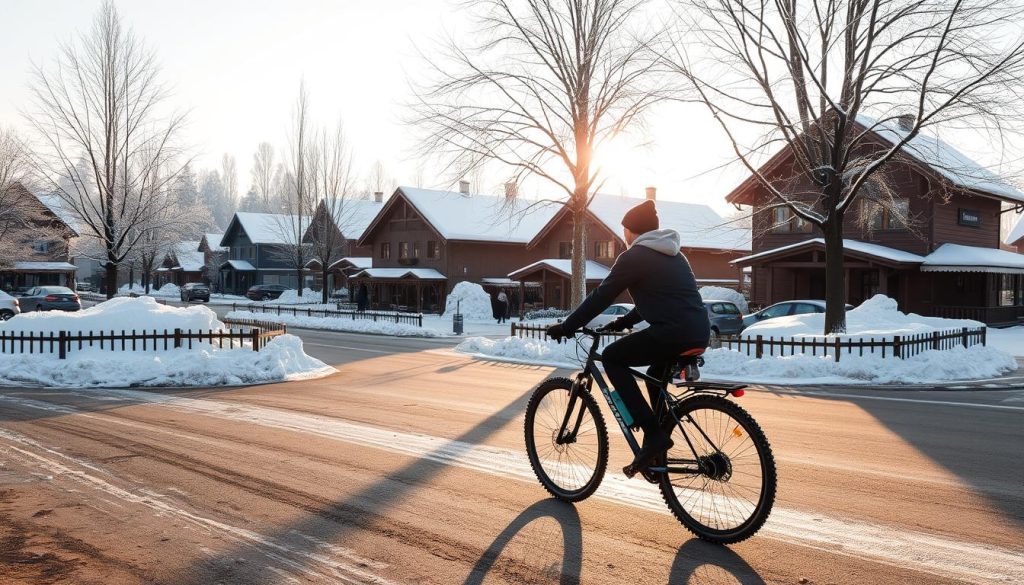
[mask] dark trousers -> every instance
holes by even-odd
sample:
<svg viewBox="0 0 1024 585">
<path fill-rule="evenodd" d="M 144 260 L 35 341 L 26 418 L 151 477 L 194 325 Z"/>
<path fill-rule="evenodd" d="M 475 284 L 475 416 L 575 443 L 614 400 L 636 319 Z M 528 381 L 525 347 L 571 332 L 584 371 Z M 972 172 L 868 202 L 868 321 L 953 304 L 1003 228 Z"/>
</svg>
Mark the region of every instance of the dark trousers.
<svg viewBox="0 0 1024 585">
<path fill-rule="evenodd" d="M 636 380 L 631 372 L 631 367 L 650 365 L 646 373 L 661 380 L 681 352 L 698 344 L 683 342 L 667 343 L 658 337 L 657 333 L 648 328 L 621 338 L 608 345 L 602 353 L 603 365 L 612 387 L 617 391 L 632 416 L 635 425 L 643 428 L 646 434 L 654 431 L 655 424 L 653 410 L 641 394 Z M 659 387 L 647 381 L 646 386 L 652 403 L 660 393 Z"/>
</svg>

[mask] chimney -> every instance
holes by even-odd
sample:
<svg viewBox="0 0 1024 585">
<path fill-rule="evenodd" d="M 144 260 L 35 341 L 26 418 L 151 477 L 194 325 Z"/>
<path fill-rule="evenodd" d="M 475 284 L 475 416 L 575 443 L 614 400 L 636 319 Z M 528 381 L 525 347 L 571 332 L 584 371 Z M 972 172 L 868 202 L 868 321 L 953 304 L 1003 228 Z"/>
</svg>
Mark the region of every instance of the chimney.
<svg viewBox="0 0 1024 585">
<path fill-rule="evenodd" d="M 470 182 L 466 180 L 459 180 L 459 191 L 461 194 L 468 195 L 470 194 Z"/>
<path fill-rule="evenodd" d="M 656 200 L 656 187 L 651 186 L 645 188 L 646 195 L 646 199 L 652 201 Z"/>
<path fill-rule="evenodd" d="M 374 201 L 380 204 L 383 200 L 383 192 L 379 191 L 375 192 L 374 193 Z"/>
<path fill-rule="evenodd" d="M 505 195 L 506 199 L 510 200 L 515 199 L 518 195 L 518 185 L 514 182 L 507 182 L 504 186 Z"/>
<path fill-rule="evenodd" d="M 898 126 L 902 131 L 908 132 L 912 130 L 914 126 L 916 121 L 916 117 L 912 114 L 902 114 L 897 116 L 897 120 Z"/>
</svg>

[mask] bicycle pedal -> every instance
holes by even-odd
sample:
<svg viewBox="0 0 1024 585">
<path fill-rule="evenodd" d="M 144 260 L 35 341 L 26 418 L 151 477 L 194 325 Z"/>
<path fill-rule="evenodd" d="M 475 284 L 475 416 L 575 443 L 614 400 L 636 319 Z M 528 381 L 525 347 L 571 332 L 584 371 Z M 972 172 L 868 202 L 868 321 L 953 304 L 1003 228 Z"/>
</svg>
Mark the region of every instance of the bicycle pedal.
<svg viewBox="0 0 1024 585">
<path fill-rule="evenodd" d="M 636 475 L 637 471 L 632 465 L 626 465 L 622 470 L 624 475 L 629 479 L 633 478 Z"/>
</svg>

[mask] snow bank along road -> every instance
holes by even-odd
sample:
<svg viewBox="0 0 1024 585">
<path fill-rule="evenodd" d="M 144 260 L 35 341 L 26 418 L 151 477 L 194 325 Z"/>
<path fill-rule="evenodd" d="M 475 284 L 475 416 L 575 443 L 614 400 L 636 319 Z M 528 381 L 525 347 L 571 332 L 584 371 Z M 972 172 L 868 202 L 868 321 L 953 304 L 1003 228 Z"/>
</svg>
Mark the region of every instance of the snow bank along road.
<svg viewBox="0 0 1024 585">
<path fill-rule="evenodd" d="M 521 418 L 530 388 L 552 372 L 547 368 L 481 362 L 450 354 L 434 341 L 327 335 L 306 337 L 309 352 L 339 367 L 339 374 L 320 380 L 246 388 L 182 391 L 0 389 L 0 574 L 3 582 L 203 583 L 797 583 L 1024 583 L 1024 465 L 1019 456 L 1024 439 L 1024 392 L 920 393 L 757 391 L 739 399 L 764 426 L 780 462 L 780 491 L 774 514 L 760 535 L 728 549 L 695 542 L 668 514 L 652 486 L 611 474 L 595 497 L 573 508 L 550 500 L 532 477 L 522 449 Z M 626 463 L 624 442 L 613 434 L 611 470 Z"/>
</svg>

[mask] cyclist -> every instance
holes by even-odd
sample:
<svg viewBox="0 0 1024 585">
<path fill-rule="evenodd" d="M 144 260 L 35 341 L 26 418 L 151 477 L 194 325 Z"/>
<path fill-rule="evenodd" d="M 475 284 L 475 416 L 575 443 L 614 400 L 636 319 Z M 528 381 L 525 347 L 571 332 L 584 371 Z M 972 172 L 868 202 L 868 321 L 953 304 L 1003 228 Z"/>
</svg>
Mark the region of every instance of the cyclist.
<svg viewBox="0 0 1024 585">
<path fill-rule="evenodd" d="M 706 347 L 709 340 L 710 324 L 690 265 L 680 250 L 680 235 L 672 229 L 659 229 L 659 220 L 653 200 L 647 200 L 627 211 L 622 220 L 627 250 L 618 256 L 607 277 L 563 322 L 547 328 L 548 337 L 557 340 L 569 337 L 610 305 L 626 289 L 635 303 L 635 308 L 607 325 L 605 329 L 619 331 L 631 328 L 644 319 L 650 326 L 610 343 L 603 351 L 603 364 L 612 386 L 617 390 L 633 419 L 634 426 L 643 430 L 642 446 L 632 463 L 623 470 L 629 476 L 648 465 L 653 459 L 673 446 L 671 438 L 658 425 L 651 407 L 644 399 L 630 368 L 649 364 L 648 374 L 660 379 L 682 351 L 697 347 Z M 661 390 L 648 384 L 652 402 Z"/>
</svg>

